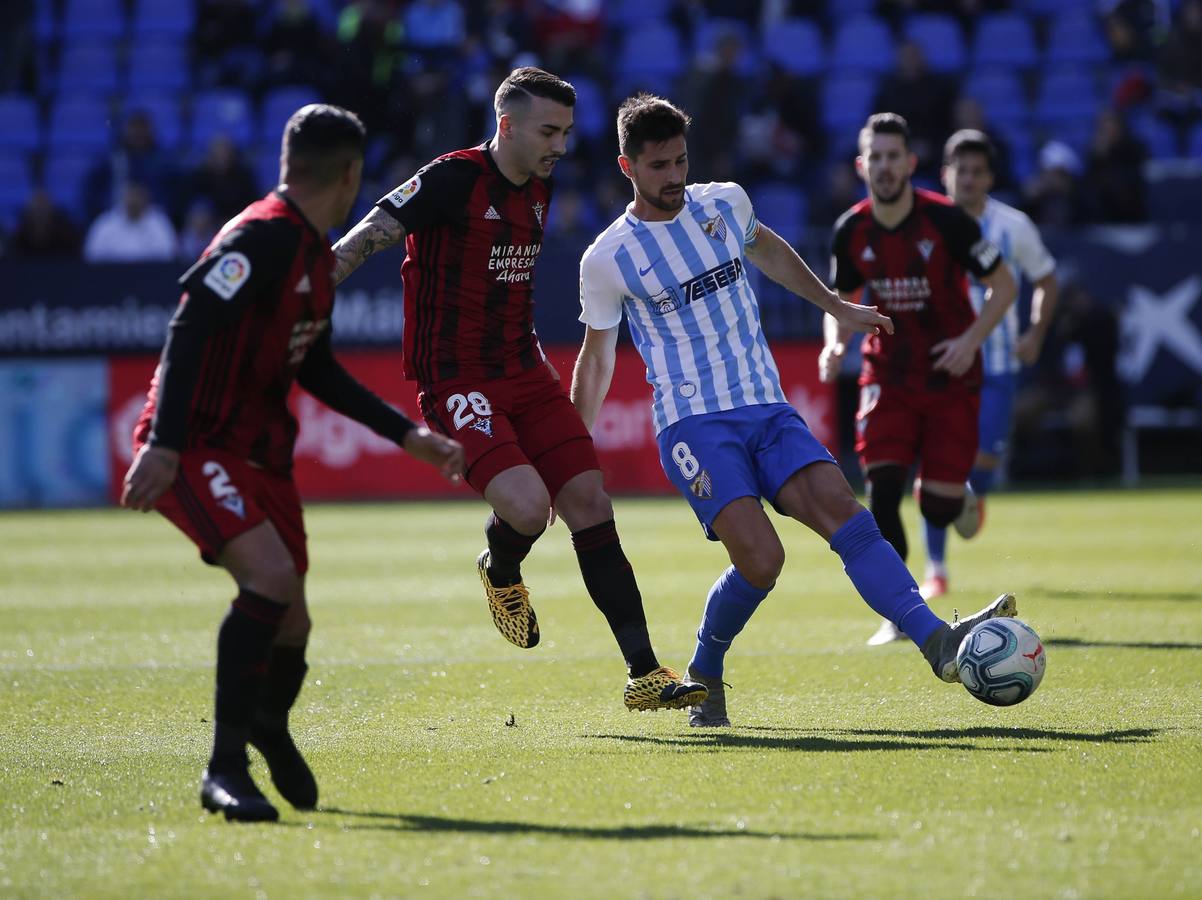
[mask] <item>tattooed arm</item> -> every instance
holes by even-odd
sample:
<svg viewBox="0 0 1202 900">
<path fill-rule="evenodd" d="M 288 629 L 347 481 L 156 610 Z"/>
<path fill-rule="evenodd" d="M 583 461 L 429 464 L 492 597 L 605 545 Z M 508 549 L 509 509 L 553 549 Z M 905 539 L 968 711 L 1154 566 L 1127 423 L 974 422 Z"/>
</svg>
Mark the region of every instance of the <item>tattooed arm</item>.
<svg viewBox="0 0 1202 900">
<path fill-rule="evenodd" d="M 332 246 L 336 260 L 334 272 L 334 284 L 339 284 L 369 257 L 400 242 L 405 236 L 405 230 L 398 220 L 378 207 L 372 209 L 357 225 Z"/>
</svg>

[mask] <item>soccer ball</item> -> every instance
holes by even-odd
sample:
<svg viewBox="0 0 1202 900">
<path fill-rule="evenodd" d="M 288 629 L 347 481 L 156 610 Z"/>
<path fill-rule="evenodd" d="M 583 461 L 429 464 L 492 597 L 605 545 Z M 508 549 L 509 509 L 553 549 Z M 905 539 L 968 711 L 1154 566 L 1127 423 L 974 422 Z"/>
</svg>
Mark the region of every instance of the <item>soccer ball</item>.
<svg viewBox="0 0 1202 900">
<path fill-rule="evenodd" d="M 1046 668 L 1046 658 L 1042 642 L 1037 633 L 1023 622 L 1013 618 L 995 618 L 984 621 L 972 628 L 962 641 L 957 653 L 957 662 L 961 681 L 970 694 L 986 703 L 997 706 L 1010 706 L 1022 702 L 1038 688 Z"/>
</svg>

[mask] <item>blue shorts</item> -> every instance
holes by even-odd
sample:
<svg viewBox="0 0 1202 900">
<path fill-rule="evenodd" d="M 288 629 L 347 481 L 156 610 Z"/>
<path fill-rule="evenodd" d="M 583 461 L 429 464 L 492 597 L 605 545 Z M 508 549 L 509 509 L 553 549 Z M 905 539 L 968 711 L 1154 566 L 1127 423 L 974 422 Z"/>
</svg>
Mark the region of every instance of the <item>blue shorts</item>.
<svg viewBox="0 0 1202 900">
<path fill-rule="evenodd" d="M 719 540 L 710 527 L 718 514 L 734 500 L 748 496 L 774 501 L 781 488 L 794 473 L 814 462 L 835 462 L 833 456 L 813 435 L 797 411 L 789 403 L 744 406 L 733 410 L 693 415 L 667 426 L 657 437 L 662 467 L 669 478 L 689 503 L 709 540 Z"/>
<path fill-rule="evenodd" d="M 1013 412 L 1017 387 L 1017 373 L 1004 373 L 995 375 L 987 375 L 983 380 L 980 397 L 979 428 L 979 451 L 1001 457 L 1005 454 L 1010 437 Z"/>
</svg>

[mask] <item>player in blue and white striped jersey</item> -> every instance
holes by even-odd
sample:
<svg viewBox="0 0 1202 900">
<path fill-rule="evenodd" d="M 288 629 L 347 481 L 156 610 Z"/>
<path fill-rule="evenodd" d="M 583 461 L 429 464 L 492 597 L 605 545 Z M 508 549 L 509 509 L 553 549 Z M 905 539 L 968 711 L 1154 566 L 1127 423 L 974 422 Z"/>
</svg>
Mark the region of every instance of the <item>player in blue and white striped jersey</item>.
<svg viewBox="0 0 1202 900">
<path fill-rule="evenodd" d="M 914 640 L 940 679 L 958 681 L 955 652 L 965 628 L 984 618 L 1015 613 L 1014 597 L 1004 594 L 977 615 L 951 627 L 928 609 L 905 565 L 855 497 L 834 460 L 784 398 L 777 370 L 760 327 L 758 306 L 744 267 L 749 260 L 774 280 L 828 312 L 847 330 L 892 332 L 892 322 L 874 308 L 841 301 L 813 273 L 787 243 L 757 220 L 746 193 L 736 183 L 687 185 L 687 115 L 664 99 L 642 94 L 624 101 L 618 115 L 619 165 L 634 187 L 634 199 L 624 214 L 597 238 L 581 258 L 581 320 L 588 326 L 574 373 L 571 397 L 591 430 L 611 381 L 619 323 L 624 312 L 654 391 L 654 421 L 663 469 L 691 505 L 709 539 L 723 541 L 732 563 L 710 590 L 688 674 L 710 688 L 707 700 L 690 709 L 690 725 L 729 726 L 722 677 L 725 651 L 776 582 L 785 558 L 781 542 L 760 504 L 761 497 L 821 535 L 842 559 L 847 573 L 866 603 Z"/>
</svg>

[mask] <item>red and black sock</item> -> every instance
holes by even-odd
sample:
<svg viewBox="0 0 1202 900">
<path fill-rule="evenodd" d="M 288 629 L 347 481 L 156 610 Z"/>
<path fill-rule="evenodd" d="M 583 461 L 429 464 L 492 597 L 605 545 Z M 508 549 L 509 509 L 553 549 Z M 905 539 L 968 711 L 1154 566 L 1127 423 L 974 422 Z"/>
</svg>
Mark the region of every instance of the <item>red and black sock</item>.
<svg viewBox="0 0 1202 900">
<path fill-rule="evenodd" d="M 489 549 L 489 564 L 487 572 L 490 582 L 497 587 L 515 584 L 521 580 L 520 565 L 545 529 L 533 535 L 525 535 L 519 532 L 493 512 L 487 521 L 485 531 Z"/>
<path fill-rule="evenodd" d="M 649 636 L 640 592 L 631 566 L 622 549 L 613 519 L 573 533 L 572 539 L 586 587 L 594 603 L 606 618 L 625 659 L 631 676 L 639 677 L 659 667 Z"/>
</svg>

